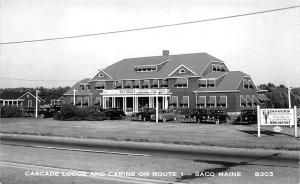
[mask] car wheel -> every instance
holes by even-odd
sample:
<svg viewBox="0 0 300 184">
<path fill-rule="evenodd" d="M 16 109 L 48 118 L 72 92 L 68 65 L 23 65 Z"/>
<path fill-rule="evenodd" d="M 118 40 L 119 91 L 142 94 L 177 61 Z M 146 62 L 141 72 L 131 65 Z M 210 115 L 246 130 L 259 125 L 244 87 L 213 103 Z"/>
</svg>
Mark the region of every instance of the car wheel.
<svg viewBox="0 0 300 184">
<path fill-rule="evenodd" d="M 218 118 L 216 121 L 216 124 L 219 124 L 220 122 Z"/>
<path fill-rule="evenodd" d="M 166 117 L 162 117 L 164 118 L 162 119 L 164 123 L 167 121 Z"/>
<path fill-rule="evenodd" d="M 144 117 L 141 119 L 145 122 L 146 121 L 146 117 Z"/>
<path fill-rule="evenodd" d="M 43 114 L 41 114 L 40 117 L 42 119 L 46 116 Z"/>
<path fill-rule="evenodd" d="M 176 121 L 177 119 L 175 116 L 173 120 Z"/>
</svg>

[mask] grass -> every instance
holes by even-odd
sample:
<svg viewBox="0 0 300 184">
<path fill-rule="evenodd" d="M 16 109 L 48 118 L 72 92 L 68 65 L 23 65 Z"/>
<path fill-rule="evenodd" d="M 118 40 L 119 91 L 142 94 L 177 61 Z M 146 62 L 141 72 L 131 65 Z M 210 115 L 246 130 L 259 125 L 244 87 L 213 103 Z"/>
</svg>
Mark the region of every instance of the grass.
<svg viewBox="0 0 300 184">
<path fill-rule="evenodd" d="M 284 127 L 282 134 L 262 134 L 262 138 L 258 138 L 255 134 L 244 133 L 249 132 L 255 133 L 256 129 L 255 125 L 246 126 L 244 125 L 234 125 L 222 124 L 218 125 L 210 124 L 185 124 L 173 122 L 164 123 L 144 122 L 120 120 L 91 122 L 87 121 L 57 121 L 49 119 L 4 118 L 5 119 L 1 119 L 0 132 L 5 133 L 48 136 L 67 137 L 101 139 L 120 141 L 145 142 L 164 143 L 170 144 L 189 145 L 214 146 L 238 148 L 256 148 L 282 150 L 300 150 L 299 139 L 293 137 L 293 128 Z"/>
</svg>

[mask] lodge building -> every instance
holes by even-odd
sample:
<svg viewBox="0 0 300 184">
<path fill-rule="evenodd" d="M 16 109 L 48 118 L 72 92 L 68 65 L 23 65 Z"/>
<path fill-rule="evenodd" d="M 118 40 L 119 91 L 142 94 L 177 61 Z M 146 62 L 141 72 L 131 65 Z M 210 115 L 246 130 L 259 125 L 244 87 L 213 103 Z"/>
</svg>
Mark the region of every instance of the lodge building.
<svg viewBox="0 0 300 184">
<path fill-rule="evenodd" d="M 104 108 L 115 107 L 121 108 L 126 112 L 136 112 L 143 107 L 156 107 L 156 95 L 158 98 L 158 106 L 162 109 L 167 109 L 173 107 L 202 108 L 221 108 L 230 113 L 240 112 L 244 108 L 254 108 L 259 104 L 263 105 L 269 99 L 255 85 L 250 76 L 240 71 L 230 71 L 224 62 L 206 53 L 198 53 L 174 55 L 170 55 L 168 50 L 164 50 L 161 56 L 144 57 L 125 59 L 111 65 L 104 69 L 99 71 L 93 78 L 79 81 L 68 91 L 64 95 L 64 101 L 75 104 L 79 106 L 99 106 Z"/>
</svg>

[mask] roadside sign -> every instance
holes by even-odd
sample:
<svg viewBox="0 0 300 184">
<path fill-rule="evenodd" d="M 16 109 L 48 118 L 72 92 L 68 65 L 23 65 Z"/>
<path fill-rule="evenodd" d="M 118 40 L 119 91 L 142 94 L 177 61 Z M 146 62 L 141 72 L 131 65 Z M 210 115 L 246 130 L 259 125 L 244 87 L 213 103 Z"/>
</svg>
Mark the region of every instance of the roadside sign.
<svg viewBox="0 0 300 184">
<path fill-rule="evenodd" d="M 261 125 L 276 125 L 280 126 L 281 125 L 293 125 L 294 123 L 294 116 L 293 109 L 261 109 L 261 117 L 260 119 Z"/>
<path fill-rule="evenodd" d="M 260 106 L 257 106 L 257 121 L 258 137 L 260 137 L 260 127 L 263 126 L 277 126 L 272 130 L 280 132 L 281 131 L 281 127 L 278 126 L 285 126 L 289 125 L 290 126 L 294 125 L 295 129 L 294 133 L 296 138 L 297 136 L 297 112 L 296 107 L 295 105 L 294 109 L 260 109 Z"/>
</svg>

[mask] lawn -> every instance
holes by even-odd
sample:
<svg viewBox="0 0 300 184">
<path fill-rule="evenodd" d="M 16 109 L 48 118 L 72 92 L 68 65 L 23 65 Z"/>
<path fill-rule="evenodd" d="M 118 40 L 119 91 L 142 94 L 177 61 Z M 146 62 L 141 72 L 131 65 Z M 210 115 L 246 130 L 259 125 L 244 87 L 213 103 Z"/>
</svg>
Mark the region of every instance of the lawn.
<svg viewBox="0 0 300 184">
<path fill-rule="evenodd" d="M 1 133 L 10 133 L 36 135 L 59 136 L 67 137 L 86 138 L 104 139 L 128 141 L 143 142 L 153 142 L 179 144 L 196 145 L 205 145 L 225 147 L 248 148 L 278 149 L 293 150 L 300 150 L 299 138 L 294 138 L 294 128 L 284 127 L 280 133 L 273 132 L 271 127 L 262 127 L 261 138 L 257 138 L 257 129 L 256 125 L 240 125 L 222 124 L 218 125 L 212 124 L 189 124 L 177 122 L 158 123 L 152 122 L 143 122 L 123 120 L 87 121 L 58 121 L 50 119 L 15 118 L 1 118 L 0 130 Z"/>
</svg>

